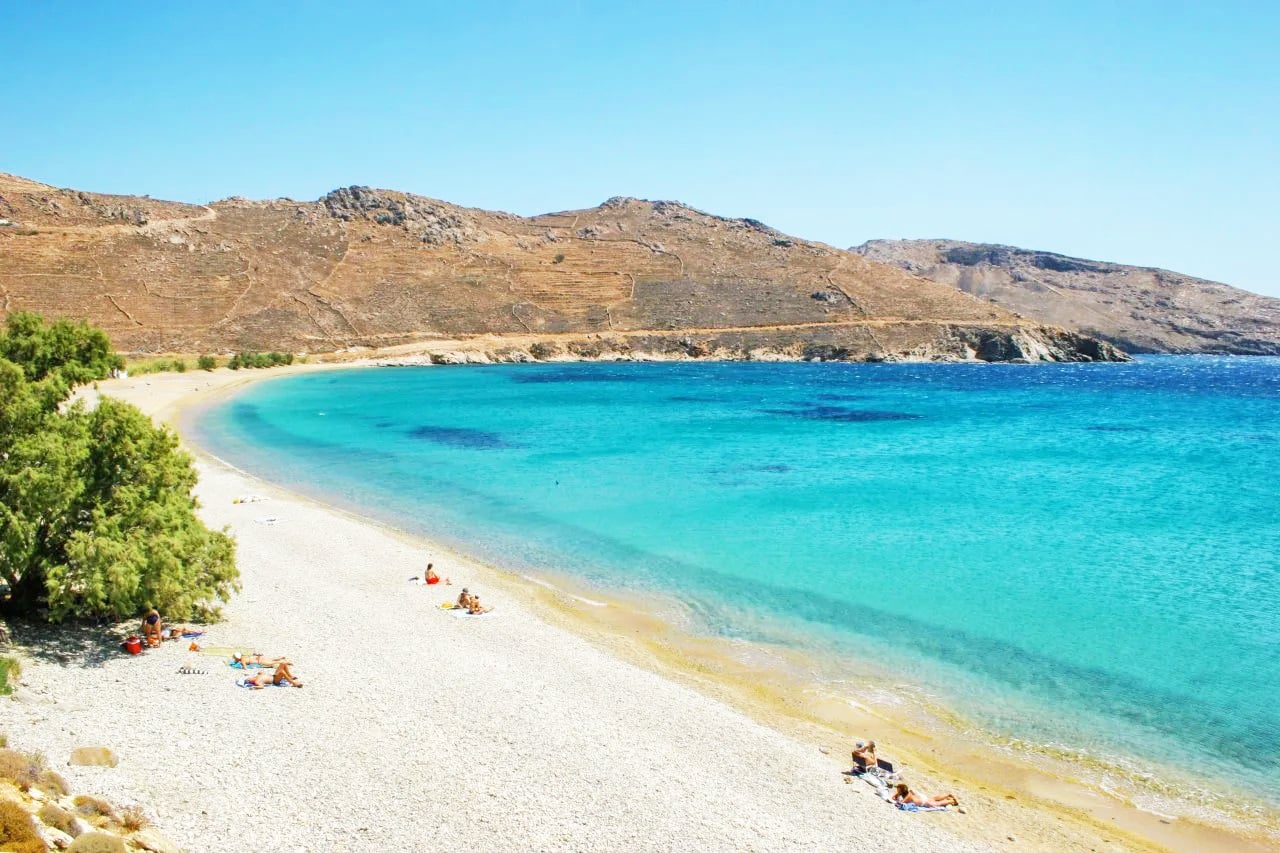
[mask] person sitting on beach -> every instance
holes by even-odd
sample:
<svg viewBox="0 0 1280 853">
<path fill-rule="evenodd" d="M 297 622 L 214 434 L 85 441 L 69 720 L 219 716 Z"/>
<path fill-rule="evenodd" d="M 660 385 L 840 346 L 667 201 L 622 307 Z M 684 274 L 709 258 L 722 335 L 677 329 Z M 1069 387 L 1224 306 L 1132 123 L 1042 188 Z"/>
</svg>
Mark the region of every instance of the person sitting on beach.
<svg viewBox="0 0 1280 853">
<path fill-rule="evenodd" d="M 874 772 L 878 766 L 878 760 L 876 754 L 876 743 L 872 740 L 865 743 L 858 742 L 855 749 L 851 752 L 855 772 Z"/>
<path fill-rule="evenodd" d="M 899 783 L 894 786 L 893 802 L 897 804 L 909 804 L 921 807 L 932 808 L 951 806 L 959 806 L 958 800 L 952 793 L 928 798 L 911 791 L 905 783 Z"/>
<path fill-rule="evenodd" d="M 267 669 L 261 669 L 253 675 L 244 677 L 245 684 L 257 689 L 265 687 L 267 683 L 278 685 L 285 683 L 300 688 L 304 685 L 293 675 L 287 662 L 281 661 L 270 674 Z"/>
<path fill-rule="evenodd" d="M 439 575 L 435 571 L 433 565 L 429 563 L 424 577 L 425 583 L 429 585 L 434 585 L 440 583 L 441 579 Z M 448 578 L 444 578 L 444 583 L 447 585 L 451 585 L 451 580 Z"/>
<path fill-rule="evenodd" d="M 475 596 L 472 595 L 467 588 L 463 588 L 457 600 L 457 607 L 463 609 L 470 610 Z"/>
<path fill-rule="evenodd" d="M 161 616 L 153 606 L 144 617 L 142 624 L 142 632 L 144 640 L 149 647 L 159 646 L 164 636 Z"/>
<path fill-rule="evenodd" d="M 479 597 L 475 595 L 470 595 L 470 603 L 467 609 L 469 615 L 480 615 L 488 612 L 493 608 L 489 607 L 482 607 Z"/>
</svg>

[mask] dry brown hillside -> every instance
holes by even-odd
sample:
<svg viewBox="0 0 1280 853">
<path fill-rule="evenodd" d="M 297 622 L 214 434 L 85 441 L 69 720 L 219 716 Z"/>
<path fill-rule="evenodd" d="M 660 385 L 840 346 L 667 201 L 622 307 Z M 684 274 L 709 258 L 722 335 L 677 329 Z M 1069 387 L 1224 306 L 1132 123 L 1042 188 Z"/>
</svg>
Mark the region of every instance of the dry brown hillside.
<svg viewBox="0 0 1280 853">
<path fill-rule="evenodd" d="M 1032 318 L 1107 340 L 1131 352 L 1221 353 L 1280 355 L 1280 299 L 1262 296 L 1225 285 L 1161 269 L 1122 265 L 1000 245 L 941 240 L 872 240 L 852 250 L 871 260 L 884 262 L 994 302 Z"/>
<path fill-rule="evenodd" d="M 678 203 L 615 198 L 593 209 L 527 217 L 465 208 L 406 193 L 357 187 L 337 190 L 314 202 L 226 200 L 202 206 L 60 189 L 0 173 L 0 288 L 0 308 L 84 318 L 107 329 L 121 350 L 205 352 L 273 348 L 315 352 L 364 347 L 467 345 L 499 358 L 562 353 L 586 356 L 707 355 L 722 357 L 937 358 L 1085 360 L 1115 358 L 1112 348 L 1082 336 L 1021 319 L 997 306 L 853 253 L 783 235 L 754 220 L 714 217 Z"/>
</svg>

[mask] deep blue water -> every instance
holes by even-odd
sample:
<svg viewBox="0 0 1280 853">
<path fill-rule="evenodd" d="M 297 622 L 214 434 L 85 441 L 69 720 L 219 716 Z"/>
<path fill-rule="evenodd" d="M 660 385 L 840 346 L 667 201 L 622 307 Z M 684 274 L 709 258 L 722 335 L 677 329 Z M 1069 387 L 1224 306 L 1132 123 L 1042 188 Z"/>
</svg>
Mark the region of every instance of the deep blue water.
<svg viewBox="0 0 1280 853">
<path fill-rule="evenodd" d="M 503 564 L 571 574 L 593 584 L 683 595 L 696 631 L 806 646 L 831 658 L 872 658 L 948 700 L 986 728 L 1026 740 L 1168 764 L 1196 759 L 1209 776 L 1249 786 L 1273 804 L 1280 804 L 1280 363 L 1276 359 L 1151 358 L 1129 365 L 590 364 L 363 370 L 310 374 L 255 385 L 203 418 L 201 441 L 232 462 L 366 506 Z"/>
</svg>

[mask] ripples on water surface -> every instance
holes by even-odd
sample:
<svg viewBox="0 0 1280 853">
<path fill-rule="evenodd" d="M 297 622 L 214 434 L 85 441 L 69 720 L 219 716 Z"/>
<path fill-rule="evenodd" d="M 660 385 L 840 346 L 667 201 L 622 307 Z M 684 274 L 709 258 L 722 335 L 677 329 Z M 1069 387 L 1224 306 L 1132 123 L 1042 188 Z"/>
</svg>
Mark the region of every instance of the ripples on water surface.
<svg viewBox="0 0 1280 853">
<path fill-rule="evenodd" d="M 1280 359 L 1153 358 L 1129 365 L 576 364 L 348 371 L 312 374 L 256 385 L 209 415 L 200 429 L 210 449 L 254 470 L 354 500 L 494 560 L 526 569 L 553 568 L 605 586 L 687 592 L 701 629 L 748 639 L 797 642 L 832 655 L 872 657 L 951 701 L 985 726 L 1015 737 L 1173 764 L 1207 756 L 1208 774 L 1248 785 L 1280 804 L 1280 484 Z"/>
</svg>

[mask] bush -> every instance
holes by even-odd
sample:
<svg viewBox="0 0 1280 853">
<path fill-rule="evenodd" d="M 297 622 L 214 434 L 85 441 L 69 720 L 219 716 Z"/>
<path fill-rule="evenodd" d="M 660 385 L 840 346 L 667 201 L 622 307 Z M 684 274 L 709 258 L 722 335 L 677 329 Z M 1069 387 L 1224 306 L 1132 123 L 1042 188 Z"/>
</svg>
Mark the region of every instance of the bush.
<svg viewBox="0 0 1280 853">
<path fill-rule="evenodd" d="M 216 358 L 210 355 L 200 355 L 197 360 L 197 366 L 199 370 L 211 371 L 215 369 L 217 365 Z"/>
<path fill-rule="evenodd" d="M 92 376 L 112 362 L 89 346 L 84 365 L 28 351 L 8 340 L 10 335 L 0 336 L 0 352 L 37 360 L 37 367 L 0 357 L 0 579 L 10 587 L 10 609 L 29 613 L 45 608 L 50 621 L 103 615 L 123 618 L 152 603 L 171 619 L 182 620 L 213 614 L 216 600 L 226 600 L 238 586 L 233 541 L 224 533 L 211 531 L 195 516 L 195 470 L 172 431 L 155 425 L 136 408 L 106 397 L 91 411 L 81 404 L 64 406 L 73 378 Z M 26 338 L 39 336 L 24 328 Z"/>
<path fill-rule="evenodd" d="M 9 800 L 0 800 L 0 848 L 11 853 L 45 853 L 49 848 L 39 835 L 31 816 L 19 803 Z"/>
<path fill-rule="evenodd" d="M 36 782 L 38 788 L 48 794 L 59 797 L 66 797 L 70 791 L 67 781 L 58 773 L 50 769 L 45 769 L 40 772 Z"/>
<path fill-rule="evenodd" d="M 143 811 L 139 806 L 133 805 L 122 808 L 119 813 L 118 821 L 123 828 L 130 832 L 135 832 L 148 826 L 150 822 Z"/>
<path fill-rule="evenodd" d="M 52 803 L 46 803 L 40 809 L 37 814 L 39 818 L 44 824 L 74 837 L 76 833 L 76 818 L 74 814 Z"/>
<path fill-rule="evenodd" d="M 127 853 L 127 849 L 123 840 L 117 836 L 99 832 L 90 832 L 77 837 L 66 849 L 68 853 Z"/>
<path fill-rule="evenodd" d="M 21 669 L 20 663 L 16 658 L 0 658 L 0 695 L 10 695 L 13 690 L 13 686 L 20 675 Z M 0 743 L 0 747 L 6 746 L 6 743 Z"/>
<path fill-rule="evenodd" d="M 5 748 L 0 750 L 0 779 L 9 779 L 22 790 L 26 791 L 38 782 L 43 765 L 43 760 L 33 760 L 33 756 Z"/>
<path fill-rule="evenodd" d="M 73 803 L 77 811 L 88 818 L 112 820 L 116 819 L 115 811 L 111 805 L 105 801 L 89 795 L 79 795 L 74 798 Z"/>
</svg>

